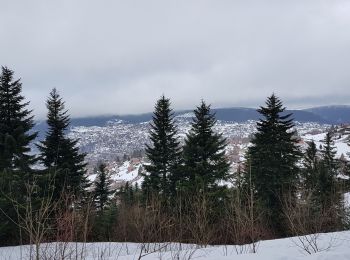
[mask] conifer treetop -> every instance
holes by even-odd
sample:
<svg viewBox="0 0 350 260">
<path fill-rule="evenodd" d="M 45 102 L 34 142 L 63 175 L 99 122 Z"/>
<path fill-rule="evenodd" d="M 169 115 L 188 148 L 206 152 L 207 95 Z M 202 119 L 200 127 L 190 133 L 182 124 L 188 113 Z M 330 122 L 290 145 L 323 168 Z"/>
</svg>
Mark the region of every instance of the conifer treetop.
<svg viewBox="0 0 350 260">
<path fill-rule="evenodd" d="M 49 127 L 59 127 L 62 131 L 66 130 L 69 125 L 70 121 L 68 113 L 68 110 L 65 109 L 65 103 L 60 96 L 59 93 L 56 88 L 53 88 L 49 95 L 49 97 L 46 102 L 46 106 L 48 110 L 47 117 L 47 123 Z"/>
<path fill-rule="evenodd" d="M 189 181 L 188 185 L 196 185 L 194 180 L 200 179 L 208 189 L 215 187 L 218 182 L 226 179 L 228 175 L 229 165 L 225 156 L 225 149 L 227 142 L 221 133 L 216 133 L 213 129 L 216 123 L 215 114 L 211 112 L 210 105 L 208 105 L 202 100 L 200 105 L 194 111 L 195 116 L 193 119 L 190 130 L 187 134 L 185 140 L 185 144 L 183 148 L 184 166 L 184 170 L 186 177 Z"/>
<path fill-rule="evenodd" d="M 171 194 L 174 195 L 176 189 L 175 187 L 178 176 L 175 172 L 179 162 L 181 150 L 180 147 L 180 143 L 177 137 L 177 129 L 175 125 L 174 114 L 170 106 L 170 100 L 163 95 L 157 101 L 155 106 L 152 123 L 150 123 L 150 129 L 149 133 L 150 137 L 151 145 L 146 144 L 146 155 L 150 161 L 150 165 L 146 165 L 145 168 L 149 174 L 144 176 L 145 180 L 143 184 L 143 189 L 145 193 L 154 192 L 162 193 L 165 197 Z"/>
<path fill-rule="evenodd" d="M 32 111 L 26 108 L 29 104 L 29 102 L 25 102 L 22 93 L 22 84 L 19 79 L 14 81 L 13 76 L 14 72 L 6 67 L 3 67 L 0 76 L 0 143 L 2 148 L 0 150 L 0 170 L 5 169 L 12 169 L 10 170 L 19 169 L 25 171 L 30 171 L 30 167 L 35 161 L 34 156 L 28 154 L 30 150 L 29 145 L 37 136 L 37 132 L 30 132 L 34 125 L 33 116 L 31 115 Z"/>
</svg>

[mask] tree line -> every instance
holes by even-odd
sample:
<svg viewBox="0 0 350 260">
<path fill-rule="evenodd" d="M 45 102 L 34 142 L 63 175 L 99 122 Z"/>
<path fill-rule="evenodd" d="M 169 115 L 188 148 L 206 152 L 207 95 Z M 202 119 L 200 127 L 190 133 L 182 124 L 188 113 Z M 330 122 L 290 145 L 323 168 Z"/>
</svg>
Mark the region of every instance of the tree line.
<svg viewBox="0 0 350 260">
<path fill-rule="evenodd" d="M 230 165 L 226 153 L 227 140 L 213 129 L 216 123 L 215 115 L 203 100 L 195 110 L 190 129 L 183 142 L 179 139 L 177 126 L 170 100 L 163 95 L 156 103 L 149 133 L 151 144 L 146 146 L 146 156 L 149 162 L 144 167 L 142 186 L 128 184 L 118 189 L 112 189 L 112 183 L 104 162 L 96 167 L 97 178 L 92 184 L 86 177 L 84 154 L 80 153 L 76 140 L 69 139 L 66 135 L 70 121 L 64 102 L 55 88 L 51 91 L 46 102 L 48 130 L 43 140 L 36 145 L 40 155 L 34 156 L 29 149 L 38 134 L 33 132 L 34 120 L 23 95 L 21 82 L 13 78 L 14 72 L 3 66 L 0 78 L 0 245 L 30 243 L 39 245 L 43 242 L 58 241 L 124 241 L 147 242 L 173 241 L 203 244 L 216 243 L 252 243 L 261 239 L 346 229 L 348 225 L 347 211 L 344 205 L 343 194 L 348 188 L 347 181 L 339 177 L 340 162 L 336 157 L 332 131 L 328 132 L 321 148 L 317 148 L 313 141 L 308 143 L 306 151 L 301 150 L 291 114 L 286 114 L 282 101 L 274 94 L 268 97 L 265 104 L 258 109 L 261 116 L 244 160 L 235 172 L 230 172 Z M 349 174 L 348 164 L 345 164 L 344 174 Z"/>
</svg>

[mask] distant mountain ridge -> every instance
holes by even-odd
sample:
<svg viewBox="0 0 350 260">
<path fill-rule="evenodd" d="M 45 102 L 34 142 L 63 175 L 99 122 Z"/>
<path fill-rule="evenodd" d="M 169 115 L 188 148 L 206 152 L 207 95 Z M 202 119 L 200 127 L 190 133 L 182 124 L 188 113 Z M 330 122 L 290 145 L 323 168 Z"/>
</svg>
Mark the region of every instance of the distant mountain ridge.
<svg viewBox="0 0 350 260">
<path fill-rule="evenodd" d="M 326 106 L 297 110 L 286 110 L 286 114 L 291 112 L 295 121 L 304 122 L 315 122 L 323 124 L 341 124 L 350 123 L 350 106 Z M 112 121 L 121 120 L 126 123 L 139 123 L 151 121 L 153 113 L 142 113 L 144 114 L 132 115 L 112 115 L 108 116 L 104 115 L 100 116 L 83 117 L 71 119 L 71 127 L 78 126 L 104 126 Z M 216 114 L 217 120 L 236 122 L 245 122 L 249 120 L 257 120 L 262 116 L 253 108 L 233 107 L 231 108 L 218 108 L 212 109 Z M 42 135 L 46 130 L 46 125 L 45 120 L 37 123 L 34 130 L 39 131 Z M 185 115 L 187 118 L 189 113 L 193 110 L 184 110 L 182 111 L 176 111 L 175 116 Z"/>
<path fill-rule="evenodd" d="M 339 124 L 350 123 L 350 106 L 344 105 L 336 105 L 332 106 L 323 106 L 306 109 L 305 110 L 321 117 L 333 124 Z"/>
</svg>

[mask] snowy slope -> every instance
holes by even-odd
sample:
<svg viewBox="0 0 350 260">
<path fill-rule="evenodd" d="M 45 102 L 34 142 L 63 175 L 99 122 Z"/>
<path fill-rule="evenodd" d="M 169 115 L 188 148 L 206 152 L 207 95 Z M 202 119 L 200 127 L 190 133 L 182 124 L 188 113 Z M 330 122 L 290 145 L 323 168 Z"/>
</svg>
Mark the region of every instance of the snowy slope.
<svg viewBox="0 0 350 260">
<path fill-rule="evenodd" d="M 129 161 L 125 161 L 122 166 L 118 168 L 114 168 L 112 171 L 111 179 L 115 181 L 121 181 L 130 182 L 136 179 L 138 175 L 140 164 L 134 167 L 131 166 Z"/>
<path fill-rule="evenodd" d="M 85 244 L 79 243 L 61 243 L 41 244 L 42 253 L 46 255 L 44 259 L 59 259 L 51 257 L 56 253 L 56 257 L 65 250 L 66 259 L 76 259 L 94 260 L 97 259 L 114 260 L 116 259 L 129 260 L 139 259 L 141 247 L 148 249 L 149 254 L 142 250 L 141 255 L 145 255 L 140 259 L 153 260 L 163 259 L 166 260 L 188 260 L 192 259 L 205 260 L 230 260 L 234 259 L 241 260 L 323 260 L 350 260 L 350 231 L 345 232 L 341 232 L 315 235 L 319 252 L 308 254 L 301 246 L 299 238 L 290 238 L 275 240 L 263 241 L 257 244 L 257 250 L 255 254 L 251 252 L 252 247 L 250 245 L 238 246 L 209 246 L 205 248 L 195 245 L 181 245 L 172 243 L 164 244 L 147 244 L 125 243 L 89 243 Z M 0 259 L 11 260 L 30 259 L 30 246 L 18 246 L 16 247 L 6 247 L 0 248 Z"/>
<path fill-rule="evenodd" d="M 350 136 L 346 135 L 334 140 L 334 144 L 337 154 L 335 155 L 339 158 L 342 154 L 343 155 L 348 159 L 350 159 L 349 155 L 350 151 L 350 148 L 348 144 L 347 145 L 347 141 L 349 137 Z M 321 144 L 322 146 L 323 144 L 323 140 L 325 139 L 326 133 L 319 133 L 321 134 L 313 135 L 308 134 L 301 137 L 306 141 L 310 141 L 313 140 L 315 143 L 317 148 L 319 148 Z"/>
<path fill-rule="evenodd" d="M 142 163 L 141 162 L 137 163 L 133 163 L 132 161 L 126 161 L 119 165 L 113 165 L 113 164 L 107 168 L 107 171 L 112 181 L 117 184 L 119 183 L 124 184 L 122 183 L 128 182 L 133 183 L 140 182 L 141 177 L 139 174 L 142 167 Z M 87 177 L 90 182 L 94 182 L 97 178 L 97 174 L 91 174 Z"/>
</svg>

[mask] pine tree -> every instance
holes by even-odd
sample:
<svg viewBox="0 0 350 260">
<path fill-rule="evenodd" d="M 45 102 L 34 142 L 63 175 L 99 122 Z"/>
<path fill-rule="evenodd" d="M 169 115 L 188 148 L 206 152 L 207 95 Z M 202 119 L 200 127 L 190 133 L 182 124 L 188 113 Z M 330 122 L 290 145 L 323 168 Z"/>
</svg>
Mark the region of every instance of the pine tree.
<svg viewBox="0 0 350 260">
<path fill-rule="evenodd" d="M 33 112 L 27 109 L 26 108 L 30 102 L 24 102 L 24 98 L 21 93 L 22 91 L 22 85 L 20 80 L 13 80 L 13 74 L 15 73 L 6 67 L 2 67 L 2 73 L 0 76 L 0 154 L 0 171 L 21 171 L 23 174 L 31 171 L 30 167 L 35 163 L 35 156 L 27 154 L 30 152 L 29 144 L 36 138 L 37 133 L 30 130 L 34 127 L 33 116 L 29 115 Z"/>
<path fill-rule="evenodd" d="M 328 208 L 332 205 L 330 204 L 340 203 L 339 199 L 337 195 L 338 191 L 338 186 L 337 173 L 338 165 L 337 161 L 335 157 L 336 153 L 333 138 L 332 140 L 332 135 L 329 131 L 324 138 L 322 147 L 320 153 L 321 153 L 320 168 L 319 179 L 316 186 L 317 194 L 316 193 L 318 203 L 323 209 Z"/>
<path fill-rule="evenodd" d="M 266 216 L 274 230 L 281 235 L 285 233 L 283 226 L 283 217 L 282 213 L 283 207 L 282 203 L 286 196 L 295 198 L 296 194 L 297 179 L 299 170 L 297 164 L 300 154 L 295 136 L 295 131 L 293 131 L 294 124 L 290 114 L 282 115 L 285 110 L 281 102 L 274 94 L 267 98 L 266 107 L 259 107 L 258 112 L 265 118 L 259 120 L 257 124 L 257 130 L 251 142 L 252 144 L 249 148 L 248 152 L 250 160 L 249 170 L 251 175 L 251 179 L 256 191 L 256 195 L 265 211 Z"/>
<path fill-rule="evenodd" d="M 135 201 L 134 192 L 133 186 L 128 182 L 127 181 L 121 192 L 122 197 L 121 199 L 125 205 L 130 206 L 132 206 L 133 205 Z"/>
<path fill-rule="evenodd" d="M 177 137 L 177 130 L 174 124 L 174 114 L 170 106 L 170 100 L 164 97 L 164 94 L 156 103 L 155 109 L 153 117 L 153 121 L 150 126 L 151 127 L 150 134 L 151 145 L 146 145 L 146 155 L 150 162 L 150 165 L 146 165 L 145 168 L 148 173 L 144 175 L 145 179 L 143 186 L 143 190 L 163 194 L 165 199 L 175 196 L 176 192 L 176 184 L 179 178 L 178 173 L 178 167 L 180 156 L 180 146 Z"/>
<path fill-rule="evenodd" d="M 181 183 L 189 190 L 206 193 L 215 197 L 222 196 L 223 187 L 219 187 L 219 182 L 227 179 L 229 168 L 229 164 L 225 156 L 226 139 L 222 137 L 222 134 L 216 133 L 214 132 L 213 128 L 216 123 L 215 115 L 210 112 L 210 105 L 206 105 L 203 100 L 201 104 L 194 112 L 195 117 L 193 119 L 189 133 L 186 135 L 185 144 L 183 148 L 183 156 L 184 164 L 183 171 L 184 179 Z"/>
<path fill-rule="evenodd" d="M 96 169 L 97 177 L 94 183 L 95 185 L 93 193 L 97 209 L 96 215 L 94 219 L 93 226 L 92 230 L 95 238 L 100 241 L 105 241 L 111 239 L 112 229 L 116 219 L 117 208 L 115 204 L 111 203 L 110 197 L 114 192 L 111 186 L 112 182 L 108 175 L 106 171 L 106 166 L 104 163 L 100 163 Z"/>
<path fill-rule="evenodd" d="M 107 174 L 106 171 L 106 165 L 102 163 L 98 165 L 97 177 L 95 183 L 94 196 L 97 207 L 100 211 L 103 211 L 104 209 L 108 204 L 109 200 L 109 196 L 113 194 L 114 191 L 111 188 L 111 180 Z"/>
<path fill-rule="evenodd" d="M 328 131 L 323 141 L 323 143 L 321 151 L 322 162 L 327 169 L 329 170 L 329 174 L 333 177 L 335 178 L 337 173 L 338 163 L 337 165 L 337 161 L 335 158 L 336 154 L 332 133 Z"/>
<path fill-rule="evenodd" d="M 320 168 L 317 148 L 315 143 L 314 141 L 310 141 L 306 150 L 303 157 L 303 181 L 305 192 L 309 193 L 313 193 L 318 181 L 319 174 Z"/>
<path fill-rule="evenodd" d="M 47 119 L 48 131 L 44 140 L 38 146 L 40 153 L 40 160 L 47 170 L 49 180 L 53 179 L 54 198 L 58 199 L 63 191 L 74 194 L 76 196 L 85 190 L 88 185 L 85 175 L 85 168 L 86 164 L 84 162 L 85 154 L 80 154 L 77 145 L 78 140 L 72 140 L 65 135 L 70 122 L 70 120 L 65 109 L 65 104 L 56 89 L 53 89 L 46 103 L 48 110 Z"/>
<path fill-rule="evenodd" d="M 314 218 L 322 217 L 325 224 L 321 227 L 323 231 L 330 231 L 339 228 L 342 224 L 342 218 L 344 214 L 341 199 L 341 194 L 340 183 L 337 177 L 338 162 L 335 157 L 336 153 L 334 143 L 332 139 L 332 135 L 329 131 L 326 135 L 320 148 L 319 156 L 318 157 L 316 146 L 314 142 L 309 143 L 309 146 L 304 155 L 304 166 L 303 171 L 305 175 L 304 185 L 306 189 L 306 195 L 308 195 L 308 201 L 310 204 L 311 214 L 314 214 Z"/>
<path fill-rule="evenodd" d="M 308 205 L 312 211 L 309 213 L 314 213 L 315 217 L 319 216 L 320 210 L 320 200 L 321 202 L 320 196 L 322 196 L 319 189 L 320 188 L 320 184 L 324 181 L 323 177 L 324 173 L 324 167 L 322 167 L 321 160 L 319 156 L 319 152 L 314 141 L 310 141 L 312 142 L 308 142 L 308 146 L 303 156 L 302 180 L 302 195 L 306 203 L 311 203 Z"/>
<path fill-rule="evenodd" d="M 29 144 L 36 138 L 37 133 L 32 131 L 34 125 L 33 118 L 31 111 L 27 109 L 29 102 L 25 102 L 22 93 L 22 83 L 18 80 L 13 79 L 14 72 L 6 67 L 2 67 L 0 78 L 0 210 L 0 244 L 13 242 L 18 238 L 17 234 L 19 233 L 16 226 L 8 217 L 13 219 L 17 219 L 17 214 L 15 211 L 13 204 L 10 200 L 13 200 L 20 204 L 25 202 L 25 195 L 23 192 L 26 183 L 32 183 L 34 172 L 31 167 L 36 161 L 35 157 L 29 154 L 30 150 Z M 5 212 L 7 216 L 3 214 Z"/>
</svg>

